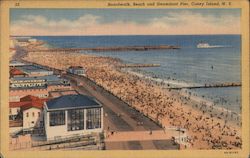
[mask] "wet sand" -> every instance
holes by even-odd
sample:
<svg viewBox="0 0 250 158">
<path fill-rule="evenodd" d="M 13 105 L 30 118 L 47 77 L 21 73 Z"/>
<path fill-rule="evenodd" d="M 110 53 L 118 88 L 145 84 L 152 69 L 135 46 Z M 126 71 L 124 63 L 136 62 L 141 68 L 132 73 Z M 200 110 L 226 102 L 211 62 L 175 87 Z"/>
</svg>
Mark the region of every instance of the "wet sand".
<svg viewBox="0 0 250 158">
<path fill-rule="evenodd" d="M 162 85 L 149 80 L 146 80 L 137 76 L 121 70 L 118 65 L 121 65 L 121 60 L 109 57 L 100 57 L 75 53 L 53 52 L 54 53 L 46 52 L 30 52 L 24 59 L 28 61 L 60 69 L 65 70 L 70 66 L 78 66 L 80 65 L 85 68 L 88 78 L 92 80 L 105 89 L 109 91 L 131 106 L 157 122 L 166 128 L 175 126 L 187 129 L 188 139 L 190 145 L 189 149 L 210 149 L 214 148 L 225 149 L 237 149 L 241 148 L 242 141 L 241 138 L 241 127 L 233 121 L 222 118 L 226 114 L 215 115 L 208 106 L 202 106 L 202 109 L 197 107 L 201 107 L 200 103 L 189 99 L 185 99 L 178 91 L 165 90 Z"/>
</svg>

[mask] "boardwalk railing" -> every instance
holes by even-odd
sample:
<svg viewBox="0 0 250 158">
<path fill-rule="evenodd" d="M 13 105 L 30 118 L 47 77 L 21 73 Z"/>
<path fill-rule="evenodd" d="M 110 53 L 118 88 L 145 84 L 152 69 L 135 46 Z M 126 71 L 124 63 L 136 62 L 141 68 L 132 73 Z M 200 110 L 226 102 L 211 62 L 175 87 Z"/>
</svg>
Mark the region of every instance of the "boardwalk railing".
<svg viewBox="0 0 250 158">
<path fill-rule="evenodd" d="M 63 137 L 52 140 L 38 142 L 34 142 L 32 143 L 32 147 L 42 146 L 51 145 L 59 144 L 64 143 L 76 142 L 81 141 L 93 141 L 97 139 L 92 135 L 80 135 L 78 136 L 73 136 Z"/>
</svg>

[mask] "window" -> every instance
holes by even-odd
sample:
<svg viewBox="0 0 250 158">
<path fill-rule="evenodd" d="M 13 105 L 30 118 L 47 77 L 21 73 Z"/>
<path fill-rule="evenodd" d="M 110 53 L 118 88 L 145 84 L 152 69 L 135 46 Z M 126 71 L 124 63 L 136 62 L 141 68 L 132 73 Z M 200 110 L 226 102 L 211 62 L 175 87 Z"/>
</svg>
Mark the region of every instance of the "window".
<svg viewBox="0 0 250 158">
<path fill-rule="evenodd" d="M 40 117 L 40 112 L 38 112 L 38 117 Z"/>
<path fill-rule="evenodd" d="M 52 111 L 54 112 L 50 112 L 49 116 L 50 114 L 50 126 L 52 126 L 65 125 L 65 111 Z"/>
<path fill-rule="evenodd" d="M 27 117 L 29 117 L 29 113 L 27 111 L 26 116 Z"/>
<path fill-rule="evenodd" d="M 101 128 L 101 108 L 94 108 L 90 109 L 87 109 L 87 129 L 90 129 Z"/>
<path fill-rule="evenodd" d="M 84 129 L 84 109 L 75 109 L 73 110 L 68 110 L 68 131 L 71 131 L 80 130 Z"/>
<path fill-rule="evenodd" d="M 33 111 L 32 114 L 33 118 L 35 115 L 35 113 Z"/>
<path fill-rule="evenodd" d="M 40 121 L 40 127 L 43 127 L 43 121 Z"/>
</svg>

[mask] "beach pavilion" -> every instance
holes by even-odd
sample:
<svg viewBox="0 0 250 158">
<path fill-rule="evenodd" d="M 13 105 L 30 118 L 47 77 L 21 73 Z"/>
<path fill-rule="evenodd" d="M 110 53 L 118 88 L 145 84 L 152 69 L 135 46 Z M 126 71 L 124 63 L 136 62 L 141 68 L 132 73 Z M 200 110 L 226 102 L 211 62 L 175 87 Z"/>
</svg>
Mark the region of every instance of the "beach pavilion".
<svg viewBox="0 0 250 158">
<path fill-rule="evenodd" d="M 52 99 L 44 103 L 44 123 L 46 135 L 47 140 L 51 140 L 75 135 L 82 135 L 94 133 L 99 133 L 103 131 L 103 108 L 101 104 L 95 99 L 91 97 L 84 95 L 79 94 L 75 95 L 67 95 Z"/>
</svg>

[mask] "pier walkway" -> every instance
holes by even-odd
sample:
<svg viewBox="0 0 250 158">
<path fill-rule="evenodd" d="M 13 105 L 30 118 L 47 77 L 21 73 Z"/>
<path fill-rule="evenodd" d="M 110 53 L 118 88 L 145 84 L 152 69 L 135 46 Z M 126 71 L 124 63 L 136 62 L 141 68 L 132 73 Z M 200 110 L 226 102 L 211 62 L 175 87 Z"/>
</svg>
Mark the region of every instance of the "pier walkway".
<svg viewBox="0 0 250 158">
<path fill-rule="evenodd" d="M 121 68 L 136 68 L 151 67 L 159 67 L 162 65 L 158 64 L 126 64 L 118 66 Z"/>
<path fill-rule="evenodd" d="M 235 82 L 228 82 L 226 83 L 222 83 L 212 84 L 208 84 L 196 86 L 192 86 L 176 87 L 170 87 L 165 89 L 177 89 L 175 90 L 184 89 L 191 89 L 206 88 L 215 88 L 230 87 L 240 87 L 241 85 L 240 81 L 239 83 Z"/>
</svg>

